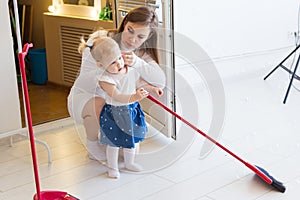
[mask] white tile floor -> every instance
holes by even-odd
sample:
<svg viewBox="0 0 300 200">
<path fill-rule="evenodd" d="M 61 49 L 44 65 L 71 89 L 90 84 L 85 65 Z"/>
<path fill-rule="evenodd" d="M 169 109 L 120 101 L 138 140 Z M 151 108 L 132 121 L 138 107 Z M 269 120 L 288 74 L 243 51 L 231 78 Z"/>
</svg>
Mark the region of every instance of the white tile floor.
<svg viewBox="0 0 300 200">
<path fill-rule="evenodd" d="M 224 81 L 226 100 L 226 118 L 220 142 L 229 149 L 250 163 L 259 165 L 267 170 L 273 176 L 284 183 L 287 188 L 285 194 L 275 191 L 255 176 L 253 172 L 219 148 L 215 148 L 207 157 L 200 160 L 199 156 L 204 139 L 196 132 L 194 141 L 188 150 L 181 158 L 162 169 L 140 174 L 121 173 L 121 178 L 117 180 L 106 178 L 106 168 L 94 161 L 88 159 L 86 151 L 74 126 L 68 126 L 37 135 L 38 138 L 47 142 L 51 148 L 54 163 L 47 165 L 47 152 L 43 146 L 37 144 L 38 159 L 41 185 L 41 190 L 59 190 L 66 191 L 83 200 L 102 200 L 136 199 L 159 200 L 164 199 L 183 200 L 231 200 L 235 199 L 264 200 L 294 200 L 300 196 L 300 126 L 298 121 L 300 113 L 300 92 L 292 88 L 286 105 L 282 104 L 283 99 L 288 83 L 288 75 L 279 69 L 266 81 L 262 80 L 270 68 Z M 0 148 L 0 200 L 10 200 L 31 199 L 35 192 L 30 151 L 28 141 L 21 140 L 10 147 L 4 143 Z M 171 148 L 166 152 L 148 162 L 159 163 L 168 157 L 172 157 L 174 149 Z M 205 119 L 205 115 L 210 112 L 203 100 L 199 105 L 199 119 Z M 151 147 L 151 142 L 147 142 L 142 148 L 142 152 Z M 200 89 L 199 95 L 202 99 L 206 96 L 204 89 Z M 203 120 L 203 127 L 207 127 L 208 120 Z"/>
</svg>

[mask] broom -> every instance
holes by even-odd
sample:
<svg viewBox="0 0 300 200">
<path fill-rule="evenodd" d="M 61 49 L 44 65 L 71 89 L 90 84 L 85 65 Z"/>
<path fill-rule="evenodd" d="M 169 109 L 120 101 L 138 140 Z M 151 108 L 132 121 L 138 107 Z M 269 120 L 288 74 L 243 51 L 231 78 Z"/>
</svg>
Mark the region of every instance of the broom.
<svg viewBox="0 0 300 200">
<path fill-rule="evenodd" d="M 259 177 L 269 185 L 273 186 L 275 189 L 283 193 L 284 193 L 286 189 L 284 185 L 273 177 L 265 170 L 262 168 L 255 165 L 253 165 L 247 162 L 242 159 L 212 138 L 200 130 L 192 124 L 180 116 L 158 100 L 149 94 L 147 97 L 149 99 L 167 111 L 186 124 L 206 138 L 231 155 L 232 156 L 241 162 L 247 167 L 250 169 Z"/>
</svg>

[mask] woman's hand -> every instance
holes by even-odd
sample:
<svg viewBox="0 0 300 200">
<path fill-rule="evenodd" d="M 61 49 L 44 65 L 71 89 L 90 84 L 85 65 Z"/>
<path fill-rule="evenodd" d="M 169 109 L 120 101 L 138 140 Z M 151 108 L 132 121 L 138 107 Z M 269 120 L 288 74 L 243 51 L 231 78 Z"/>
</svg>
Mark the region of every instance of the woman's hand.
<svg viewBox="0 0 300 200">
<path fill-rule="evenodd" d="M 131 66 L 135 64 L 137 57 L 134 52 L 130 51 L 125 51 L 127 52 L 122 52 L 122 55 L 124 62 L 125 65 Z"/>
<path fill-rule="evenodd" d="M 163 94 L 163 90 L 161 88 L 155 87 L 154 86 L 153 90 L 155 94 L 159 97 L 161 97 Z"/>
</svg>

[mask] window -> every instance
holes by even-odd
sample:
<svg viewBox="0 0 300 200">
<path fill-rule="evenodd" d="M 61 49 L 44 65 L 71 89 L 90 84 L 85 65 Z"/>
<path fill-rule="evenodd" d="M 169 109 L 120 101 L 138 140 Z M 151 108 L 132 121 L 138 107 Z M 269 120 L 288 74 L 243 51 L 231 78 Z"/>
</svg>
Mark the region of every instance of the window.
<svg viewBox="0 0 300 200">
<path fill-rule="evenodd" d="M 67 15 L 71 15 L 80 17 L 84 17 L 98 19 L 100 11 L 101 11 L 101 0 L 52 0 L 52 6 L 49 7 L 49 11 L 55 13 L 53 14 Z"/>
</svg>

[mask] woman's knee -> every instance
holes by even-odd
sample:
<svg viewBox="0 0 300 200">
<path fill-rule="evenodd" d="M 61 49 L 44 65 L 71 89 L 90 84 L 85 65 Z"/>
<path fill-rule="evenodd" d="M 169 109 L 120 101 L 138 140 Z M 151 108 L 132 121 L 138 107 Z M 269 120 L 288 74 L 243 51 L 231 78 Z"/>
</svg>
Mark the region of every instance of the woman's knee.
<svg viewBox="0 0 300 200">
<path fill-rule="evenodd" d="M 82 114 L 82 118 L 84 119 L 88 117 L 96 118 L 98 119 L 100 115 L 100 113 L 105 103 L 105 100 L 100 97 L 95 97 L 91 99 L 90 99 L 86 104 L 83 109 Z"/>
</svg>

